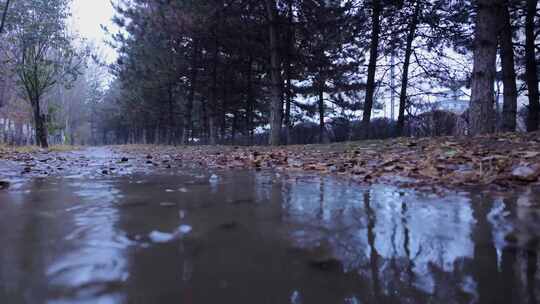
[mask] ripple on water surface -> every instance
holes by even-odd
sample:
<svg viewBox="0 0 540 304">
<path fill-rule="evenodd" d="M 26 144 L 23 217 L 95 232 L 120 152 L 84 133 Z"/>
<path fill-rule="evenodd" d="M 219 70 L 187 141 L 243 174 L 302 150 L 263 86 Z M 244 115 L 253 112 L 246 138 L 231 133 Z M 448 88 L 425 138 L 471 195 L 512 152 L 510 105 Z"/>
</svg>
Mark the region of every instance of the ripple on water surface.
<svg viewBox="0 0 540 304">
<path fill-rule="evenodd" d="M 540 216 L 539 192 L 535 189 L 502 195 L 477 190 L 438 197 L 382 185 L 363 187 L 330 177 L 279 175 L 269 172 L 209 172 L 199 171 L 173 174 L 134 173 L 124 176 L 31 181 L 22 186 L 25 190 L 0 192 L 0 278 L 0 303 L 13 303 L 273 303 L 534 303 L 540 295 L 539 252 Z"/>
</svg>

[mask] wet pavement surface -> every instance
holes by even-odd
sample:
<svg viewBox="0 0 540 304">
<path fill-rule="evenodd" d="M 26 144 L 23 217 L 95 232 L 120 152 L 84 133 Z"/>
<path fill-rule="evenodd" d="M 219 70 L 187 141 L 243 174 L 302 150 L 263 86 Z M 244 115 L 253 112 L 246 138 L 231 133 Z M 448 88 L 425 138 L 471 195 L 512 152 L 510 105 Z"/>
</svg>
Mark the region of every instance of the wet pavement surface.
<svg viewBox="0 0 540 304">
<path fill-rule="evenodd" d="M 0 162 L 0 179 L 11 181 L 10 189 L 0 191 L 0 303 L 352 303 L 537 303 L 540 296 L 540 191 L 531 187 L 511 194 L 471 190 L 439 196 L 383 185 L 364 186 L 331 177 L 287 174 L 262 171 L 213 171 L 157 166 L 143 156 L 138 160 L 122 160 L 120 155 L 103 147 L 51 156 L 64 159 L 61 171 L 53 160 L 39 161 L 25 175 L 25 163 Z"/>
</svg>

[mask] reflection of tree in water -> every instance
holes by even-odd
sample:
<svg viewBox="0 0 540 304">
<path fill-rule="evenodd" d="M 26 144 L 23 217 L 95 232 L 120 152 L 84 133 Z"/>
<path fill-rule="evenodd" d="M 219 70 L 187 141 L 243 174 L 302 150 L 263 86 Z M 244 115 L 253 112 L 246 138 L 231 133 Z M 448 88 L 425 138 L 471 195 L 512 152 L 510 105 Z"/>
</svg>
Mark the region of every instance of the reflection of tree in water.
<svg viewBox="0 0 540 304">
<path fill-rule="evenodd" d="M 473 237 L 475 245 L 473 262 L 472 266 L 474 269 L 473 273 L 477 286 L 477 290 L 479 299 L 479 303 L 498 303 L 500 300 L 494 290 L 497 290 L 498 264 L 497 252 L 493 240 L 491 224 L 488 221 L 488 216 L 492 206 L 491 201 L 487 198 L 483 196 L 479 197 L 475 196 L 472 201 L 473 213 L 476 223 L 473 233 Z"/>
<path fill-rule="evenodd" d="M 534 243 L 538 241 L 538 222 L 535 217 L 535 209 L 530 207 L 539 204 L 533 200 L 538 196 L 528 190 L 520 193 L 511 194 L 499 200 L 488 217 L 493 227 L 494 241 L 499 255 L 499 272 L 497 288 L 501 291 L 500 303 L 538 303 L 539 284 L 538 279 L 538 253 L 539 245 Z"/>
<path fill-rule="evenodd" d="M 512 301 L 516 295 L 516 285 L 515 266 L 518 252 L 516 247 L 512 246 L 504 246 L 502 250 L 501 257 L 501 287 L 503 291 L 501 301 L 504 303 L 512 303 Z M 515 209 L 516 205 L 516 199 L 508 198 L 503 199 L 504 207 L 509 217 L 513 218 L 516 213 Z"/>
<path fill-rule="evenodd" d="M 537 272 L 533 262 L 538 256 L 507 246 L 499 247 L 493 232 L 500 228 L 489 220 L 494 200 L 482 194 L 473 197 L 472 203 L 468 197 L 453 197 L 444 202 L 414 194 L 398 195 L 391 188 L 375 186 L 369 189 L 353 188 L 328 178 L 275 182 L 262 177 L 253 182 L 235 179 L 239 183 L 233 192 L 219 188 L 215 196 L 236 200 L 246 193 L 257 198 L 257 206 L 243 204 L 220 208 L 217 203 L 211 208 L 189 211 L 190 217 L 200 212 L 208 228 L 200 238 L 134 252 L 131 271 L 134 276 L 129 283 L 134 290 L 151 287 L 156 293 L 164 293 L 164 299 L 179 299 L 189 294 L 196 303 L 200 300 L 222 301 L 242 298 L 254 302 L 335 303 L 356 303 L 354 299 L 364 303 L 495 303 L 520 303 L 515 299 L 530 299 L 529 303 L 534 303 L 534 285 Z M 336 259 L 341 266 L 319 269 L 313 266 L 312 260 L 320 261 L 320 251 L 325 252 L 321 264 Z M 234 211 L 238 225 L 230 230 L 219 230 L 219 225 L 229 220 L 227 214 Z M 149 283 L 146 277 L 160 277 L 158 281 Z M 156 258 L 168 263 L 153 264 Z M 506 202 L 508 209 L 516 203 Z M 193 230 L 201 232 L 200 224 Z"/>
<path fill-rule="evenodd" d="M 517 242 L 517 250 L 514 269 L 517 268 L 518 272 L 517 276 L 522 280 L 519 289 L 523 293 L 517 296 L 523 299 L 528 299 L 528 303 L 538 303 L 538 295 L 540 292 L 540 282 L 538 270 L 539 259 L 538 258 L 538 250 L 540 250 L 540 196 L 537 191 L 533 191 L 529 188 L 518 196 L 508 203 L 514 207 L 510 210 L 515 213 L 515 221 L 519 224 L 514 226 L 514 236 Z M 511 243 L 509 247 L 513 247 Z"/>
<path fill-rule="evenodd" d="M 319 211 L 317 216 L 321 221 L 325 220 L 325 213 L 326 209 L 324 204 L 325 202 L 325 181 L 324 177 L 320 177 L 319 188 L 319 205 L 320 203 Z"/>
<path fill-rule="evenodd" d="M 536 278 L 538 267 L 538 255 L 536 250 L 534 248 L 527 250 L 527 291 L 529 299 L 529 303 L 534 304 L 538 303 L 536 292 L 537 285 L 536 284 Z"/>
<path fill-rule="evenodd" d="M 375 299 L 380 299 L 381 295 L 379 277 L 379 255 L 375 246 L 375 239 L 376 235 L 374 231 L 376 223 L 376 214 L 372 209 L 370 205 L 370 194 L 367 190 L 363 196 L 366 213 L 368 222 L 367 229 L 367 237 L 370 250 L 370 261 L 371 277 L 373 284 L 373 294 Z"/>
<path fill-rule="evenodd" d="M 483 193 L 439 200 L 407 192 L 404 196 L 388 187 L 355 188 L 325 177 L 292 182 L 286 180 L 278 182 L 270 175 L 252 176 L 237 176 L 218 185 L 215 193 L 208 192 L 208 185 L 196 185 L 183 195 L 179 206 L 164 208 L 149 204 L 134 208 L 120 207 L 116 204 L 88 204 L 74 213 L 80 216 L 48 217 L 48 210 L 65 209 L 63 204 L 39 205 L 42 200 L 67 203 L 74 200 L 63 191 L 35 191 L 28 194 L 19 193 L 26 205 L 15 205 L 3 210 L 6 220 L 0 223 L 0 243 L 8 243 L 14 237 L 13 245 L 0 250 L 0 298 L 6 298 L 6 288 L 14 288 L 22 294 L 31 288 L 30 297 L 36 298 L 46 291 L 38 288 L 48 279 L 44 274 L 47 268 L 45 257 L 52 254 L 55 247 L 44 241 L 53 234 L 59 239 L 71 233 L 78 220 L 93 232 L 85 235 L 97 241 L 110 241 L 126 235 L 145 234 L 153 229 L 174 230 L 179 224 L 179 209 L 186 210 L 194 230 L 189 237 L 167 244 L 152 244 L 146 248 L 133 246 L 121 254 L 129 254 L 129 280 L 121 287 L 129 294 L 126 300 L 144 302 L 155 301 L 192 303 L 223 302 L 288 303 L 538 303 L 538 230 L 534 231 L 534 214 L 528 206 L 535 196 L 535 192 L 527 192 L 500 200 Z M 111 260 L 116 249 L 106 250 L 109 243 L 100 243 L 104 248 L 93 247 L 91 252 L 104 253 L 99 257 L 94 256 L 91 261 Z M 163 191 L 147 193 L 144 198 L 154 202 Z M 120 193 L 131 193 L 132 184 L 121 184 Z M 162 182 L 177 184 L 178 178 L 168 178 Z M 109 263 L 97 263 L 110 273 Z M 19 297 L 11 296 L 12 302 L 22 302 Z M 122 196 L 125 203 L 136 197 Z M 32 275 L 13 275 L 17 271 Z M 42 187 L 37 179 L 34 189 Z M 138 202 L 141 198 L 140 193 L 135 193 Z M 84 189 L 94 194 L 96 189 Z"/>
<path fill-rule="evenodd" d="M 296 220 L 320 234 L 319 238 L 327 240 L 337 258 L 343 262 L 346 270 L 359 272 L 363 280 L 368 280 L 370 298 L 399 303 L 426 300 L 450 303 L 470 303 L 476 300 L 482 303 L 509 303 L 518 303 L 525 298 L 531 299 L 531 303 L 536 302 L 534 290 L 538 275 L 536 250 L 529 250 L 516 255 L 516 249 L 508 246 L 500 246 L 492 235 L 502 228 L 492 224 L 489 219 L 495 211 L 494 199 L 485 193 L 469 198 L 465 196 L 448 198 L 440 200 L 406 192 L 406 195 L 393 195 L 392 189 L 375 186 L 368 191 L 360 189 L 351 192 L 332 180 L 318 179 L 289 186 L 288 206 L 292 221 Z M 523 294 L 516 302 L 515 287 L 523 277 Z M 523 270 L 517 275 L 516 260 L 521 256 L 524 261 Z M 359 195 L 363 204 L 356 204 Z M 304 246 L 310 241 L 303 238 Z"/>
<path fill-rule="evenodd" d="M 407 204 L 404 202 L 402 202 L 401 207 L 401 216 L 402 224 L 404 232 L 403 249 L 405 253 L 406 257 L 406 263 L 407 265 L 406 270 L 408 286 L 411 287 L 414 279 L 414 274 L 413 270 L 414 266 L 414 261 L 411 257 L 410 244 L 410 233 L 407 222 Z"/>
</svg>

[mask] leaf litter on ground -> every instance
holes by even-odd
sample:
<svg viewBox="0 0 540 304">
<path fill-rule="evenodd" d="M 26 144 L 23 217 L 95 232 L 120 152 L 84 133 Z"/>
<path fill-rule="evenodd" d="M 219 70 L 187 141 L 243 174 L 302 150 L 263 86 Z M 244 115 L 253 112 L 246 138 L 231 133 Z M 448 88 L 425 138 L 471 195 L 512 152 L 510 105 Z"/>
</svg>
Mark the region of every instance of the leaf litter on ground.
<svg viewBox="0 0 540 304">
<path fill-rule="evenodd" d="M 213 169 L 271 169 L 283 171 L 340 175 L 365 183 L 392 183 L 404 186 L 437 186 L 450 187 L 488 185 L 507 187 L 540 183 L 540 132 L 526 134 L 506 133 L 473 137 L 402 138 L 385 140 L 338 143 L 323 145 L 300 145 L 275 147 L 205 146 L 122 146 L 121 152 L 135 156 L 150 155 L 155 159 L 170 159 L 180 167 L 203 167 Z"/>
<path fill-rule="evenodd" d="M 346 177 L 362 183 L 390 183 L 408 187 L 435 186 L 450 187 L 489 185 L 508 187 L 523 185 L 540 184 L 540 132 L 534 133 L 505 133 L 472 137 L 402 138 L 383 140 L 337 143 L 322 145 L 301 145 L 274 147 L 254 146 L 183 146 L 127 145 L 112 148 L 120 155 L 116 161 L 119 165 L 132 166 L 149 166 L 145 163 L 151 162 L 152 167 L 162 167 L 166 169 L 191 167 L 215 169 L 252 169 L 256 170 L 271 169 L 280 171 L 315 174 L 326 174 Z M 28 171 L 35 171 L 34 167 L 44 166 L 61 167 L 63 162 L 82 162 L 57 155 L 52 151 L 45 151 L 33 148 L 16 149 L 0 145 L 0 160 L 4 159 L 26 164 Z"/>
</svg>

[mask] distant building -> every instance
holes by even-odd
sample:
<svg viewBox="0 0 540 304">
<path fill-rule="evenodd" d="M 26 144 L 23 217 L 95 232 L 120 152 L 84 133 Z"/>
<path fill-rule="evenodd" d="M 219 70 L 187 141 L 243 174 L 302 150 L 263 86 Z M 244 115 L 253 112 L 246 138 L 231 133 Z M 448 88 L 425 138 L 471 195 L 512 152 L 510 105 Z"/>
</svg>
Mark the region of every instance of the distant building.
<svg viewBox="0 0 540 304">
<path fill-rule="evenodd" d="M 435 102 L 436 109 L 441 110 L 448 111 L 457 114 L 463 114 L 469 107 L 470 101 L 468 97 L 462 91 L 458 89 L 459 90 L 449 90 L 438 93 L 438 96 Z"/>
</svg>

